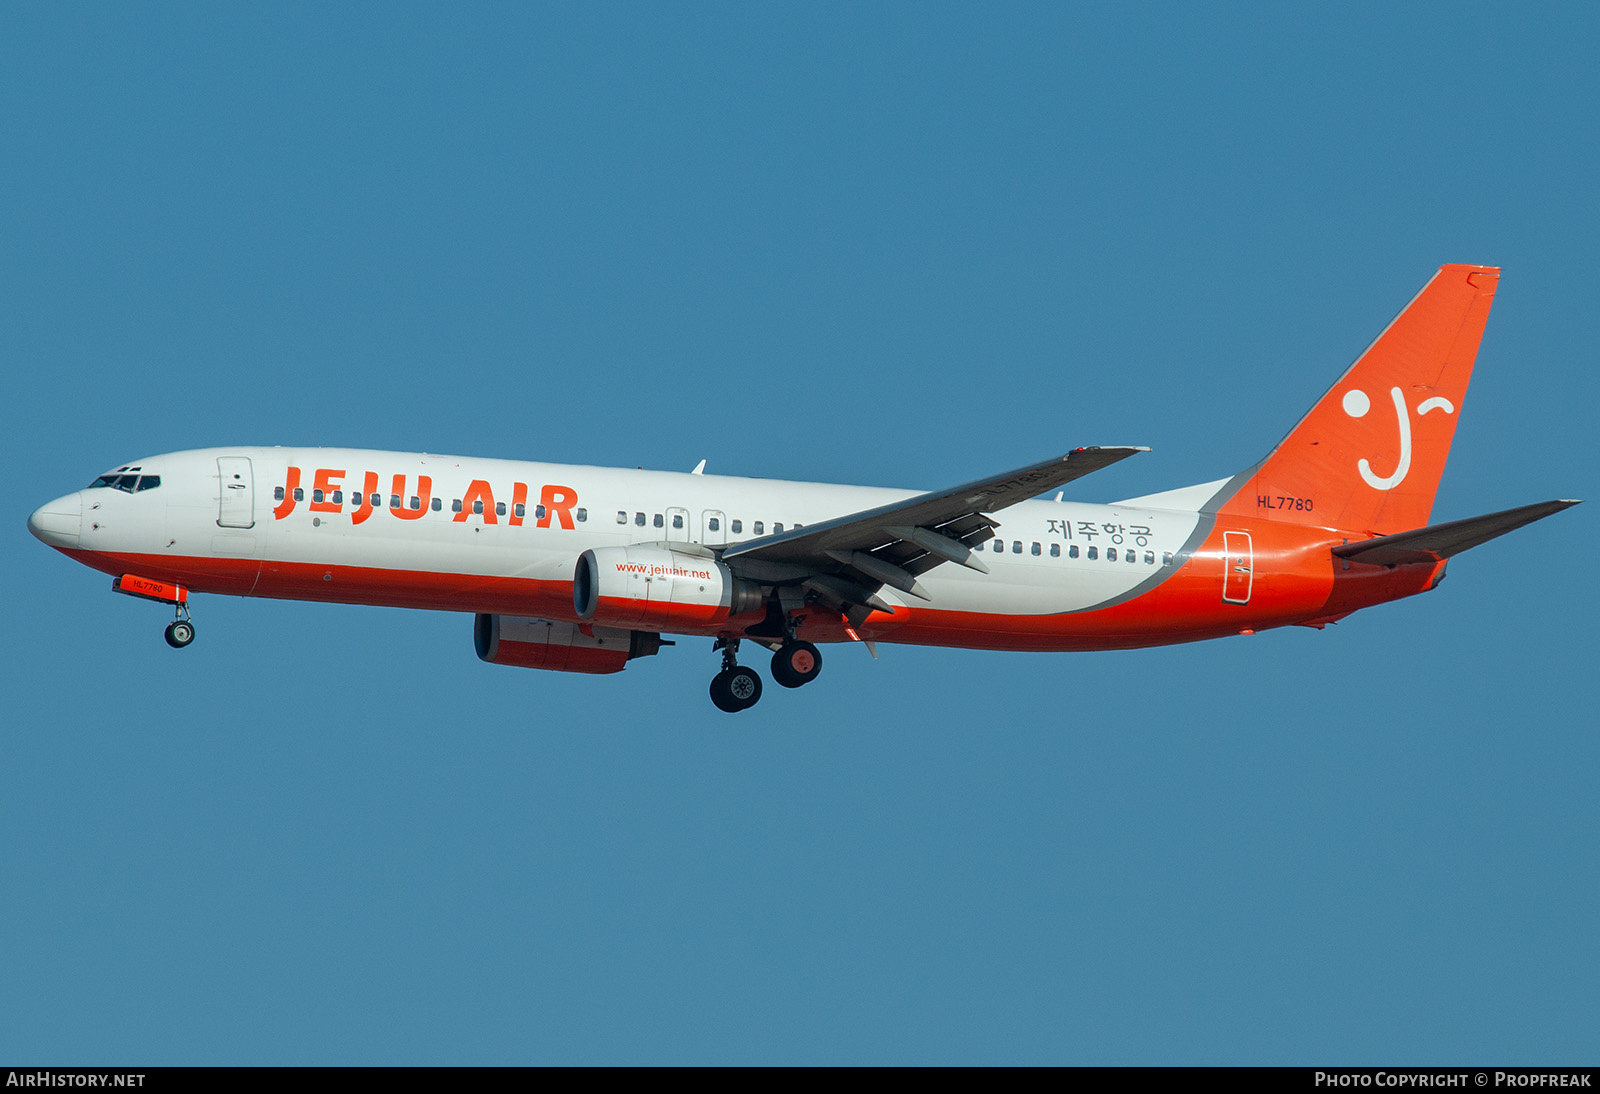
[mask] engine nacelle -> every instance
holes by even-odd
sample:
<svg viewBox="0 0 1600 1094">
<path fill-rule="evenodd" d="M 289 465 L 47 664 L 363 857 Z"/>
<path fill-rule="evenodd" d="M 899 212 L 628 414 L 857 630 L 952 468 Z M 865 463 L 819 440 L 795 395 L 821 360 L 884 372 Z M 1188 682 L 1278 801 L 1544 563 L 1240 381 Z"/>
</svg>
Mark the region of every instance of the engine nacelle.
<svg viewBox="0 0 1600 1094">
<path fill-rule="evenodd" d="M 531 618 L 479 614 L 475 616 L 474 645 L 480 659 L 493 664 L 592 674 L 607 674 L 621 671 L 630 659 L 657 654 L 661 644 L 660 634 L 600 627 L 588 628 L 589 634 L 570 623 Z"/>
<path fill-rule="evenodd" d="M 574 604 L 579 619 L 611 626 L 673 631 L 717 627 L 731 616 L 760 611 L 763 605 L 760 588 L 733 576 L 729 568 L 715 558 L 657 547 L 609 547 L 585 551 L 578 560 L 574 581 Z"/>
</svg>

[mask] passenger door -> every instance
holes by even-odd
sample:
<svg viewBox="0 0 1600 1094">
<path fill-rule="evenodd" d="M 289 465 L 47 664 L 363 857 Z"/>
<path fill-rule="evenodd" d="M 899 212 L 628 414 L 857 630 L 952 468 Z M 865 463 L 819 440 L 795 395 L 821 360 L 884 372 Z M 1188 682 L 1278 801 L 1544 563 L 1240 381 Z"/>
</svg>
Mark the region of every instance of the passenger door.
<svg viewBox="0 0 1600 1094">
<path fill-rule="evenodd" d="M 254 526 L 253 476 L 251 460 L 245 457 L 218 457 L 217 462 L 220 488 L 218 525 L 225 528 L 249 529 Z"/>
</svg>

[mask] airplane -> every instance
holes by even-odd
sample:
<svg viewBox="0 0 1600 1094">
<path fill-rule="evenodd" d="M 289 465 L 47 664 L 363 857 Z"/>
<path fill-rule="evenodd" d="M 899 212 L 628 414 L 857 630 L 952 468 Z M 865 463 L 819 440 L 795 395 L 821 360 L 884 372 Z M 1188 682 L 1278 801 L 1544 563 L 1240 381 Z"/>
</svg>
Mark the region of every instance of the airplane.
<svg viewBox="0 0 1600 1094">
<path fill-rule="evenodd" d="M 1064 501 L 1061 487 L 1148 448 L 1098 445 L 934 492 L 768 480 L 669 472 L 334 448 L 222 447 L 151 456 L 116 468 L 31 513 L 29 531 L 70 558 L 112 576 L 114 591 L 171 605 L 166 642 L 181 649 L 195 638 L 189 595 L 197 592 L 473 613 L 475 653 L 490 664 L 593 674 L 613 673 L 674 643 L 663 635 L 710 637 L 722 663 L 709 688 L 714 705 L 730 713 L 752 708 L 762 694 L 761 675 L 737 659 L 745 641 L 772 651 L 771 678 L 789 689 L 817 680 L 826 643 L 897 643 L 1018 651 L 1084 651 L 1165 645 L 1298 625 L 1321 629 L 1359 609 L 1435 589 L 1454 555 L 1579 502 L 1557 499 L 1437 525 L 1428 521 L 1501 271 L 1491 266 L 1444 265 L 1265 459 L 1226 479 L 1107 504 Z"/>
</svg>

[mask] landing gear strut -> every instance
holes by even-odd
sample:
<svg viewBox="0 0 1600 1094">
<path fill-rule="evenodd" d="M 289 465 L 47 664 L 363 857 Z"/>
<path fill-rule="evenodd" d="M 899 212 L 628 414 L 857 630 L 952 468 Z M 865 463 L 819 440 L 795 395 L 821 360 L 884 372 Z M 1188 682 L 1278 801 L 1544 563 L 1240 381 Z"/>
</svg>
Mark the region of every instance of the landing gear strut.
<svg viewBox="0 0 1600 1094">
<path fill-rule="evenodd" d="M 721 649 L 723 657 L 723 668 L 713 679 L 710 685 L 710 695 L 714 705 L 725 712 L 734 713 L 751 707 L 759 700 L 763 685 L 758 674 L 752 669 L 738 665 L 736 660 L 739 638 L 719 638 L 714 649 Z"/>
</svg>

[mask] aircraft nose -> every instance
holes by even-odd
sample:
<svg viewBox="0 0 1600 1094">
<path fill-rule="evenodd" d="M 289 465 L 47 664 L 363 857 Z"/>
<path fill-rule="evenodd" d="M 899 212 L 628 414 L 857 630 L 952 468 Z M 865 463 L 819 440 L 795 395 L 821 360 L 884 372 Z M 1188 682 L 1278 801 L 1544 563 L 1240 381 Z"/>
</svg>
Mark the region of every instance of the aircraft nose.
<svg viewBox="0 0 1600 1094">
<path fill-rule="evenodd" d="M 82 498 L 80 493 L 74 493 L 54 500 L 40 507 L 29 516 L 27 523 L 29 531 L 41 541 L 53 547 L 66 547 L 75 548 L 79 546 L 82 520 Z"/>
</svg>

